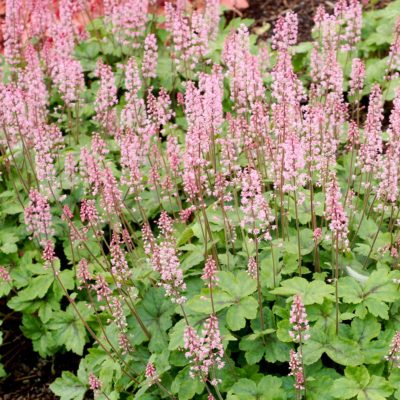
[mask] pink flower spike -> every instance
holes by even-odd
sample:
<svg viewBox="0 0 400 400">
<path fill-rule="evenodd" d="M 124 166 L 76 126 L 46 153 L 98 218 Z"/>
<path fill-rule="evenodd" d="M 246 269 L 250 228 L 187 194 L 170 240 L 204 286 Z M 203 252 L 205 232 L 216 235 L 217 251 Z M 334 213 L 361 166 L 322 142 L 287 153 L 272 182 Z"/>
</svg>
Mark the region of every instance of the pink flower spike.
<svg viewBox="0 0 400 400">
<path fill-rule="evenodd" d="M 142 74 L 144 78 L 156 78 L 156 72 L 158 57 L 158 49 L 156 36 L 154 34 L 150 34 L 146 36 L 144 44 L 144 53 L 142 67 Z"/>
<path fill-rule="evenodd" d="M 298 25 L 298 21 L 297 14 L 290 11 L 285 14 L 285 16 L 281 16 L 277 21 L 275 26 L 273 39 L 272 41 L 274 49 L 281 50 L 287 50 L 291 46 L 295 45 L 297 41 Z"/>
<path fill-rule="evenodd" d="M 386 360 L 393 363 L 398 367 L 400 366 L 400 331 L 397 331 L 392 340 L 389 352 L 387 356 L 384 356 Z"/>
<path fill-rule="evenodd" d="M 159 377 L 157 373 L 156 369 L 153 363 L 149 361 L 147 364 L 145 372 L 145 376 L 151 385 L 159 381 Z"/>
<path fill-rule="evenodd" d="M 90 373 L 89 376 L 89 386 L 90 388 L 94 393 L 96 395 L 100 394 L 102 386 L 102 384 L 99 378 L 98 378 L 92 373 Z"/>
<path fill-rule="evenodd" d="M 304 390 L 305 388 L 305 378 L 300 355 L 297 353 L 292 349 L 291 351 L 290 349 L 290 358 L 289 365 L 290 371 L 289 376 L 293 376 L 295 379 L 295 389 L 299 391 Z"/>
<path fill-rule="evenodd" d="M 215 286 L 218 281 L 219 280 L 217 274 L 216 276 L 217 270 L 217 268 L 216 263 L 212 256 L 209 256 L 206 261 L 203 271 L 203 274 L 201 278 L 206 282 L 209 288 Z"/>
<path fill-rule="evenodd" d="M 290 322 L 292 325 L 292 330 L 289 331 L 289 334 L 295 342 L 302 342 L 308 340 L 310 336 L 308 333 L 309 329 L 309 323 L 308 323 L 306 310 L 301 298 L 299 295 L 295 295 L 293 301 L 291 308 L 290 318 Z"/>
</svg>

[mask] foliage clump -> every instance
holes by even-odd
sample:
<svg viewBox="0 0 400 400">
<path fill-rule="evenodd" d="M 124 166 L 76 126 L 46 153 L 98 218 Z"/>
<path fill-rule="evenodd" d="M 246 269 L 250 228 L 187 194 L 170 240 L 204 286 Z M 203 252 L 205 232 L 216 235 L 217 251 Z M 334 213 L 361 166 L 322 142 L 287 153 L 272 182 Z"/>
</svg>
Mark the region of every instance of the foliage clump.
<svg viewBox="0 0 400 400">
<path fill-rule="evenodd" d="M 107 4 L 104 17 L 89 20 L 85 32 L 76 29 L 73 16 L 80 4 L 61 0 L 58 17 L 52 16 L 46 4 L 29 12 L 44 24 L 24 31 L 20 0 L 8 1 L 0 111 L 2 175 L 0 250 L 0 295 L 8 297 L 8 307 L 23 314 L 21 329 L 42 357 L 69 350 L 83 357 L 76 375 L 66 371 L 50 387 L 62 400 L 81 400 L 90 388 L 97 399 L 273 399 L 399 399 L 399 237 L 400 93 L 398 89 L 400 6 L 397 0 L 383 10 L 367 12 L 363 29 L 361 4 L 356 0 L 339 0 L 332 15 L 318 8 L 312 42 L 297 45 L 297 16 L 291 11 L 277 20 L 271 42 L 258 44 L 248 28 L 252 21 L 234 19 L 227 25 L 220 13 L 218 0 L 207 0 L 204 9 L 166 3 L 164 16 L 151 14 L 147 0 Z"/>
</svg>

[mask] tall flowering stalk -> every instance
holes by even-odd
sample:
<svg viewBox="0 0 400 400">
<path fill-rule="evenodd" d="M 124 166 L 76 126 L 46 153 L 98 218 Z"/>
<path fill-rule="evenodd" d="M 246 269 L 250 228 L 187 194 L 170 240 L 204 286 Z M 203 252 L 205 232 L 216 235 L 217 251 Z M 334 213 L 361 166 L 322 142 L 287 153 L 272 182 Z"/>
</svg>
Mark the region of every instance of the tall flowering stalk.
<svg viewBox="0 0 400 400">
<path fill-rule="evenodd" d="M 224 367 L 223 357 L 224 355 L 224 351 L 219 331 L 218 318 L 214 315 L 212 315 L 206 319 L 203 325 L 202 335 L 200 337 L 192 326 L 186 326 L 184 334 L 184 341 L 185 355 L 190 361 L 191 365 L 190 370 L 190 374 L 192 378 L 198 377 L 205 383 L 209 382 L 213 386 L 217 386 L 219 382 L 216 378 L 209 378 L 209 375 L 214 368 L 220 369 Z"/>
<path fill-rule="evenodd" d="M 177 253 L 175 240 L 173 234 L 173 221 L 166 212 L 162 212 L 158 224 L 160 231 L 161 242 L 157 245 L 148 226 L 143 227 L 144 240 L 153 269 L 160 274 L 160 280 L 159 285 L 164 288 L 166 296 L 170 297 L 171 301 L 178 304 L 182 304 L 187 300 L 182 292 L 186 289 L 186 285 L 183 279 L 183 274 Z"/>
<path fill-rule="evenodd" d="M 339 250 L 346 250 L 349 248 L 348 233 L 348 219 L 343 206 L 340 201 L 341 195 L 336 175 L 332 174 L 330 177 L 330 181 L 326 190 L 326 218 L 329 223 L 329 227 L 332 233 L 332 242 L 334 245 L 332 249 L 335 255 L 335 272 L 334 276 L 335 284 L 336 308 L 336 333 L 338 333 L 339 323 L 339 306 L 338 291 L 339 269 Z"/>
<path fill-rule="evenodd" d="M 292 327 L 289 333 L 295 343 L 299 343 L 299 347 L 297 352 L 292 349 L 291 348 L 289 365 L 290 371 L 289 376 L 293 376 L 295 379 L 295 385 L 296 395 L 298 399 L 302 399 L 302 393 L 306 394 L 306 380 L 304 371 L 303 354 L 303 344 L 310 338 L 309 331 L 309 324 L 305 307 L 303 303 L 300 295 L 295 295 L 292 303 L 290 315 L 290 322 Z"/>
<path fill-rule="evenodd" d="M 262 193 L 262 189 L 260 176 L 256 169 L 248 169 L 242 173 L 241 182 L 242 182 L 241 205 L 241 209 L 244 215 L 241 222 L 242 229 L 246 227 L 248 231 L 254 239 L 256 256 L 255 256 L 258 297 L 260 318 L 261 330 L 264 330 L 264 322 L 261 287 L 260 277 L 259 256 L 259 242 L 261 238 L 268 240 L 272 240 L 270 233 L 271 225 L 274 219 L 267 201 Z"/>
<path fill-rule="evenodd" d="M 400 331 L 397 331 L 393 338 L 391 343 L 389 352 L 385 357 L 385 358 L 390 364 L 390 370 L 394 367 L 392 366 L 400 367 Z"/>
</svg>

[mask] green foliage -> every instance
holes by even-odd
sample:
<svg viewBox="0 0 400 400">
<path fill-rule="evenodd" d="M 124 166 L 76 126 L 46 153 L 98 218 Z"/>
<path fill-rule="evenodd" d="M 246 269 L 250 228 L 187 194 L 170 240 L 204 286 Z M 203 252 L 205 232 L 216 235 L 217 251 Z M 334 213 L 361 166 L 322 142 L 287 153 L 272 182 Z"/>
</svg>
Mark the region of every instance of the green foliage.
<svg viewBox="0 0 400 400">
<path fill-rule="evenodd" d="M 117 222 L 101 218 L 95 230 L 80 217 L 82 200 L 88 197 L 89 190 L 83 183 L 75 184 L 66 174 L 61 158 L 57 165 L 60 180 L 59 197 L 66 196 L 62 204 L 70 206 L 72 218 L 63 216 L 57 200 L 52 206 L 56 258 L 50 267 L 24 225 L 23 209 L 28 203 L 27 194 L 18 176 L 19 170 L 6 170 L 1 182 L 0 207 L 0 263 L 10 271 L 11 282 L 0 281 L 0 293 L 10 309 L 21 314 L 21 330 L 42 358 L 71 351 L 82 358 L 76 374 L 65 370 L 51 385 L 51 390 L 62 400 L 82 400 L 89 389 L 89 377 L 92 373 L 102 381 L 102 391 L 96 394 L 98 399 L 151 400 L 167 398 L 205 400 L 209 390 L 216 396 L 217 387 L 226 400 L 291 400 L 298 395 L 293 387 L 294 378 L 287 375 L 290 350 L 301 348 L 306 378 L 307 400 L 354 399 L 363 400 L 400 399 L 400 372 L 385 360 L 392 338 L 400 328 L 400 299 L 398 258 L 387 254 L 386 247 L 396 239 L 389 225 L 396 208 L 383 212 L 381 224 L 373 201 L 367 197 L 362 174 L 351 169 L 349 155 L 344 154 L 345 138 L 334 138 L 339 142 L 338 161 L 335 167 L 341 187 L 346 187 L 353 171 L 359 188 L 350 213 L 350 247 L 336 252 L 326 214 L 325 181 L 317 183 L 312 194 L 307 185 L 287 196 L 281 206 L 274 190 L 274 182 L 263 176 L 264 197 L 277 217 L 271 240 L 256 239 L 251 227 L 241 224 L 244 212 L 236 207 L 241 188 L 233 187 L 229 207 L 224 210 L 212 195 L 184 222 L 178 220 L 178 212 L 187 199 L 181 182 L 176 183 L 176 199 L 163 199 L 149 177 L 153 172 L 150 158 L 144 162 L 143 170 L 145 190 L 139 196 L 130 192 L 127 184 L 121 184 L 124 206 Z M 100 18 L 88 26 L 89 38 L 77 45 L 74 55 L 82 66 L 87 86 L 82 94 L 81 108 L 67 108 L 55 87 L 51 87 L 49 119 L 58 124 L 66 139 L 62 153 L 78 157 L 83 147 L 89 145 L 93 134 L 100 132 L 109 150 L 103 161 L 119 180 L 122 174 L 116 135 L 105 135 L 96 119 L 94 103 L 100 84 L 95 72 L 99 59 L 112 67 L 119 98 L 115 113 L 119 116 L 127 101 L 126 84 L 121 66 L 132 56 L 141 64 L 142 50 L 115 45 L 110 27 Z M 170 95 L 175 119 L 158 132 L 154 150 L 166 154 L 166 137 L 175 136 L 183 146 L 188 123 L 176 94 L 183 93 L 189 80 L 198 81 L 199 66 L 178 72 L 170 51 L 169 35 L 162 25 L 154 23 L 149 29 L 156 34 L 159 50 L 156 78 L 144 82 L 139 97 L 147 90 L 158 94 L 163 87 Z M 381 83 L 387 100 L 393 100 L 397 81 L 391 87 L 384 78 L 395 20 L 400 14 L 400 1 L 393 1 L 385 9 L 366 12 L 362 40 L 352 56 L 366 57 L 366 86 L 361 96 L 369 94 L 372 83 Z M 174 242 L 186 283 L 184 307 L 170 300 L 159 284 L 159 275 L 148 263 L 141 227 L 148 222 L 156 236 L 161 230 L 157 223 L 162 209 L 176 217 Z M 224 368 L 212 370 L 212 383 L 190 375 L 192 364 L 184 354 L 184 330 L 190 324 L 199 335 L 204 335 L 204 321 L 214 313 L 218 318 L 224 350 Z M 113 231 L 122 230 L 126 221 L 132 222 L 127 238 L 120 242 L 126 251 L 130 274 L 122 283 L 116 279 L 110 244 Z M 310 321 L 310 338 L 298 346 L 291 336 L 290 309 L 295 295 L 300 296 Z M 221 30 L 211 47 L 208 59 L 221 64 L 224 42 L 232 30 L 243 24 L 250 26 L 251 20 L 232 19 L 228 24 L 222 21 Z M 313 44 L 301 43 L 293 48 L 293 65 L 305 84 L 309 83 L 306 75 Z M 121 302 L 120 314 L 127 320 L 123 330 L 131 347 L 125 354 L 120 351 L 121 328 L 114 319 L 112 298 Z M 217 282 L 211 286 L 201 278 L 205 262 L 210 254 L 217 263 Z M 113 295 L 105 300 L 93 290 L 98 283 L 93 277 L 102 274 Z M 88 259 L 88 270 L 92 277 L 83 283 L 76 277 L 79 260 Z M 224 81 L 223 111 L 234 115 L 228 82 Z M 260 267 L 259 276 L 251 276 L 246 270 L 250 257 L 256 257 Z M 149 361 L 155 366 L 159 380 L 150 381 L 143 376 Z M 239 170 L 245 167 L 253 149 L 249 148 L 237 157 Z M 349 75 L 348 58 L 340 56 L 347 87 Z M 26 165 L 23 149 L 19 148 L 15 155 L 19 164 Z M 314 217 L 321 228 L 321 237 L 317 239 L 313 230 Z M 257 53 L 256 37 L 251 36 L 251 53 Z M 29 169 L 21 171 L 27 181 L 33 181 Z M 93 196 L 98 209 L 104 212 L 104 204 Z M 337 293 L 333 270 L 338 263 Z M 264 84 L 270 85 L 271 73 L 264 77 Z M 211 68 L 205 63 L 201 72 L 210 72 Z M 0 378 L 7 374 L 0 364 Z M 228 131 L 228 122 L 224 121 L 222 131 Z M 383 132 L 385 148 L 389 133 Z M 277 55 L 271 52 L 272 66 Z M 239 178 L 232 171 L 232 182 Z"/>
</svg>

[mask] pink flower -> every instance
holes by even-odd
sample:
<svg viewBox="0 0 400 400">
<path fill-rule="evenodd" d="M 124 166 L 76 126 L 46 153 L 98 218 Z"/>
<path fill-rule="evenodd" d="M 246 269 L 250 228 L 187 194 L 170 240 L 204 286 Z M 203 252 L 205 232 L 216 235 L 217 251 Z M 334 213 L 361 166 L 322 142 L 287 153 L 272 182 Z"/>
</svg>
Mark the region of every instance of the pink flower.
<svg viewBox="0 0 400 400">
<path fill-rule="evenodd" d="M 122 205 L 122 193 L 118 186 L 118 183 L 110 168 L 106 168 L 102 177 L 102 191 L 102 203 L 104 208 L 110 217 L 111 216 L 117 214 L 120 212 Z"/>
<path fill-rule="evenodd" d="M 173 234 L 173 220 L 168 216 L 166 212 L 163 212 L 158 222 L 161 233 L 161 242 L 156 244 L 149 228 L 142 227 L 144 236 L 146 253 L 150 256 L 152 268 L 160 274 L 160 280 L 159 285 L 163 287 L 166 293 L 166 296 L 170 297 L 172 302 L 179 304 L 183 304 L 186 300 L 182 293 L 187 288 L 183 278 L 183 272 L 180 266 L 180 262 L 177 253 L 175 240 Z"/>
<path fill-rule="evenodd" d="M 0 266 L 0 280 L 2 280 L 4 282 L 8 282 L 8 283 L 12 282 L 12 279 L 9 272 L 4 266 Z"/>
<path fill-rule="evenodd" d="M 400 358 L 400 331 L 397 331 L 392 340 L 389 352 L 387 356 L 385 356 L 385 359 L 393 363 L 397 366 L 399 366 Z"/>
<path fill-rule="evenodd" d="M 316 243 L 318 243 L 320 240 L 322 236 L 322 229 L 320 228 L 316 228 L 313 233 L 313 238 Z"/>
<path fill-rule="evenodd" d="M 27 225 L 27 229 L 31 232 L 33 237 L 38 239 L 40 243 L 44 246 L 46 246 L 49 239 L 54 233 L 52 226 L 52 218 L 49 204 L 46 198 L 37 191 L 35 189 L 31 189 L 29 196 L 29 205 L 25 209 L 24 215 L 25 217 L 25 224 Z"/>
<path fill-rule="evenodd" d="M 109 14 L 107 19 L 111 20 L 114 35 L 117 41 L 123 46 L 132 46 L 137 49 L 140 45 L 139 39 L 144 35 L 148 14 L 149 0 L 124 0 L 120 2 L 113 2 L 113 5 L 108 7 Z"/>
<path fill-rule="evenodd" d="M 264 97 L 264 88 L 260 71 L 257 57 L 250 53 L 249 44 L 249 34 L 248 29 L 245 25 L 241 25 L 237 31 L 230 34 L 225 40 L 222 55 L 222 59 L 227 66 L 230 80 L 230 96 L 238 113 L 245 113 L 251 104 Z"/>
<path fill-rule="evenodd" d="M 249 231 L 248 232 L 256 236 L 263 234 L 266 239 L 270 238 L 269 232 L 271 223 L 273 222 L 274 218 L 267 201 L 264 196 L 261 184 L 261 180 L 257 170 L 248 168 L 241 175 L 242 190 L 241 197 L 241 209 L 244 215 L 241 222 L 241 226 Z"/>
<path fill-rule="evenodd" d="M 349 245 L 348 238 L 348 219 L 343 206 L 340 201 L 341 195 L 336 176 L 333 172 L 327 185 L 326 196 L 326 207 L 325 214 L 327 221 L 330 221 L 329 227 L 334 234 L 338 239 L 338 246 L 342 248 L 347 249 Z"/>
<path fill-rule="evenodd" d="M 305 162 L 305 156 L 303 147 L 301 142 L 297 135 L 293 132 L 290 131 L 281 147 L 281 153 L 280 155 L 282 162 L 278 162 L 280 168 L 283 163 L 283 171 L 276 172 L 276 181 L 275 186 L 280 188 L 280 176 L 282 175 L 283 178 L 282 187 L 283 192 L 296 191 L 302 187 L 305 184 L 306 176 L 304 172 Z"/>
<path fill-rule="evenodd" d="M 392 44 L 390 48 L 390 51 L 388 59 L 388 64 L 387 73 L 389 74 L 400 69 L 400 18 L 398 18 L 396 22 L 395 28 L 394 31 L 394 39 Z M 395 78 L 399 76 L 398 72 L 395 72 L 391 78 Z"/>
<path fill-rule="evenodd" d="M 378 174 L 379 178 L 379 183 L 377 191 L 377 197 L 384 202 L 387 201 L 391 203 L 395 203 L 397 201 L 399 193 L 399 175 L 398 156 L 395 151 L 393 147 L 390 146 L 386 152 L 385 157 L 381 160 L 380 164 L 380 169 Z"/>
<path fill-rule="evenodd" d="M 99 217 L 94 200 L 83 199 L 81 204 L 80 215 L 81 221 L 84 222 L 88 221 L 90 224 L 95 225 L 99 222 Z"/>
<path fill-rule="evenodd" d="M 105 64 L 100 59 L 94 75 L 100 79 L 100 86 L 96 95 L 95 108 L 96 114 L 95 118 L 103 129 L 109 134 L 113 132 L 116 126 L 116 115 L 114 106 L 118 103 L 117 96 L 117 90 L 113 73 L 111 67 Z"/>
<path fill-rule="evenodd" d="M 304 390 L 305 388 L 305 380 L 304 373 L 302 365 L 301 356 L 293 350 L 290 350 L 290 358 L 289 365 L 290 371 L 289 376 L 293 376 L 295 379 L 295 389 L 299 391 Z"/>
<path fill-rule="evenodd" d="M 149 379 L 149 383 L 152 384 L 157 383 L 155 382 L 159 381 L 159 377 L 157 373 L 156 369 L 153 363 L 149 361 L 147 364 L 145 372 L 145 376 L 148 381 Z"/>
<path fill-rule="evenodd" d="M 206 281 L 208 287 L 212 287 L 215 286 L 218 281 L 219 280 L 217 274 L 216 276 L 217 270 L 217 268 L 215 260 L 210 256 L 209 256 L 206 261 L 203 271 L 203 274 L 201 278 Z"/>
<path fill-rule="evenodd" d="M 88 263 L 86 259 L 85 260 L 84 258 L 79 261 L 77 270 L 76 275 L 79 283 L 81 284 L 85 284 L 92 279 L 92 277 L 88 267 Z"/>
<path fill-rule="evenodd" d="M 8 64 L 14 68 L 15 68 L 19 61 L 19 58 L 21 54 L 22 37 L 24 26 L 23 17 L 22 13 L 24 8 L 21 0 L 8 0 L 6 3 L 6 7 L 5 14 L 6 18 L 4 26 L 4 50 L 5 58 Z"/>
<path fill-rule="evenodd" d="M 123 338 L 120 342 L 120 347 L 123 354 L 126 354 L 130 347 L 129 341 L 126 335 L 127 331 L 127 326 L 128 326 L 126 318 L 124 313 L 123 308 L 121 303 L 117 297 L 113 297 L 109 305 L 111 312 L 112 316 L 112 320 L 115 324 L 119 332 L 120 339 Z"/>
<path fill-rule="evenodd" d="M 179 214 L 182 221 L 183 222 L 187 223 L 195 210 L 196 209 L 192 206 L 188 208 L 181 211 L 180 212 Z"/>
<path fill-rule="evenodd" d="M 112 291 L 110 288 L 103 275 L 99 275 L 97 276 L 96 277 L 96 283 L 92 285 L 92 287 L 96 292 L 98 301 L 106 300 L 108 303 L 111 299 Z"/>
<path fill-rule="evenodd" d="M 383 99 L 381 90 L 378 84 L 375 84 L 372 89 L 369 100 L 368 112 L 364 132 L 364 142 L 360 145 L 359 161 L 363 172 L 372 172 L 377 168 L 382 150 L 382 139 L 381 134 L 383 115 Z"/>
<path fill-rule="evenodd" d="M 297 41 L 298 25 L 298 15 L 289 10 L 284 16 L 280 16 L 276 23 L 272 43 L 273 48 L 279 50 L 287 50 L 291 46 L 295 45 Z"/>
<path fill-rule="evenodd" d="M 51 25 L 51 35 L 54 41 L 50 47 L 50 41 L 46 47 L 44 52 L 47 64 L 50 70 L 50 74 L 55 84 L 58 88 L 65 103 L 70 106 L 79 100 L 81 90 L 84 86 L 84 79 L 82 65 L 73 56 L 74 47 L 75 47 L 73 26 L 72 23 L 72 14 L 65 6 L 60 12 L 60 21 Z"/>
<path fill-rule="evenodd" d="M 362 17 L 362 7 L 359 0 L 346 0 L 337 2 L 335 9 L 335 14 L 338 19 L 339 24 L 341 25 L 340 30 L 341 34 L 340 38 L 343 43 L 342 48 L 343 51 L 349 51 L 354 50 L 356 45 L 359 41 L 361 37 Z"/>
<path fill-rule="evenodd" d="M 42 255 L 43 259 L 45 262 L 45 268 L 52 264 L 55 259 L 56 254 L 55 253 L 54 245 L 51 240 L 48 240 L 45 245 L 44 248 Z"/>
<path fill-rule="evenodd" d="M 164 88 L 161 88 L 157 98 L 152 93 L 153 87 L 150 87 L 148 91 L 147 102 L 147 106 L 148 118 L 156 125 L 157 129 L 161 126 L 163 126 L 167 124 L 175 114 L 171 109 L 171 100 L 168 94 Z"/>
<path fill-rule="evenodd" d="M 309 323 L 308 323 L 306 310 L 301 298 L 300 295 L 295 295 L 293 301 L 291 308 L 290 318 L 290 322 L 292 325 L 292 330 L 288 331 L 290 335 L 295 342 L 302 342 L 308 340 L 310 336 L 308 333 L 309 329 Z"/>
<path fill-rule="evenodd" d="M 220 0 L 205 0 L 205 5 L 204 18 L 208 27 L 209 36 L 211 40 L 216 40 L 219 28 L 220 16 Z"/>
<path fill-rule="evenodd" d="M 187 73 L 188 69 L 194 69 L 201 57 L 205 56 L 208 50 L 208 37 L 209 27 L 207 24 L 202 12 L 196 9 L 192 14 L 190 18 L 184 14 L 184 10 L 179 7 L 175 7 L 169 2 L 165 3 L 166 24 L 167 30 L 171 33 L 173 45 L 173 57 L 179 71 Z"/>
<path fill-rule="evenodd" d="M 350 82 L 350 90 L 349 94 L 354 96 L 357 92 L 361 92 L 363 88 L 364 84 L 365 72 L 365 66 L 363 61 L 358 58 L 354 58 L 352 61 L 351 79 Z"/>
<path fill-rule="evenodd" d="M 201 380 L 206 381 L 210 370 L 214 367 L 220 369 L 224 367 L 224 363 L 222 359 L 224 355 L 224 351 L 220 335 L 217 316 L 211 315 L 204 323 L 202 332 L 203 336 L 199 336 L 191 326 L 186 326 L 184 333 L 184 340 L 185 356 L 190 359 L 191 366 L 190 369 L 190 374 L 193 378 L 199 376 Z"/>
<path fill-rule="evenodd" d="M 110 245 L 111 263 L 112 267 L 111 268 L 111 272 L 118 285 L 122 285 L 126 284 L 130 277 L 130 270 L 126 259 L 124 250 L 120 247 L 121 243 L 120 236 L 117 232 L 113 231 L 112 240 Z"/>
<path fill-rule="evenodd" d="M 142 74 L 144 78 L 156 78 L 156 72 L 158 52 L 157 40 L 155 34 L 148 34 L 145 39 L 144 46 L 144 52 L 142 66 Z"/>
<path fill-rule="evenodd" d="M 46 108 L 48 104 L 48 93 L 44 79 L 44 74 L 42 70 L 38 53 L 32 45 L 28 45 L 25 50 L 24 54 L 27 64 L 25 69 L 20 73 L 21 85 L 25 91 L 25 95 L 26 103 L 30 112 L 38 123 L 44 123 L 47 112 Z"/>
<path fill-rule="evenodd" d="M 219 325 L 217 316 L 213 314 L 204 322 L 203 327 L 204 343 L 208 350 L 208 361 L 204 363 L 209 368 L 215 366 L 219 369 L 223 368 L 225 364 L 223 360 L 224 354 L 224 350 L 220 334 Z"/>
<path fill-rule="evenodd" d="M 257 265 L 255 257 L 250 257 L 248 261 L 247 270 L 248 274 L 253 278 L 256 278 L 257 274 Z"/>
<path fill-rule="evenodd" d="M 92 373 L 90 373 L 89 376 L 89 386 L 92 391 L 94 391 L 95 395 L 99 395 L 101 392 L 102 384 L 100 380 Z"/>
<path fill-rule="evenodd" d="M 181 157 L 180 150 L 177 137 L 173 136 L 168 136 L 167 139 L 167 155 L 169 163 L 169 165 L 171 169 L 174 173 L 178 172 L 180 163 L 181 161 Z"/>
</svg>

